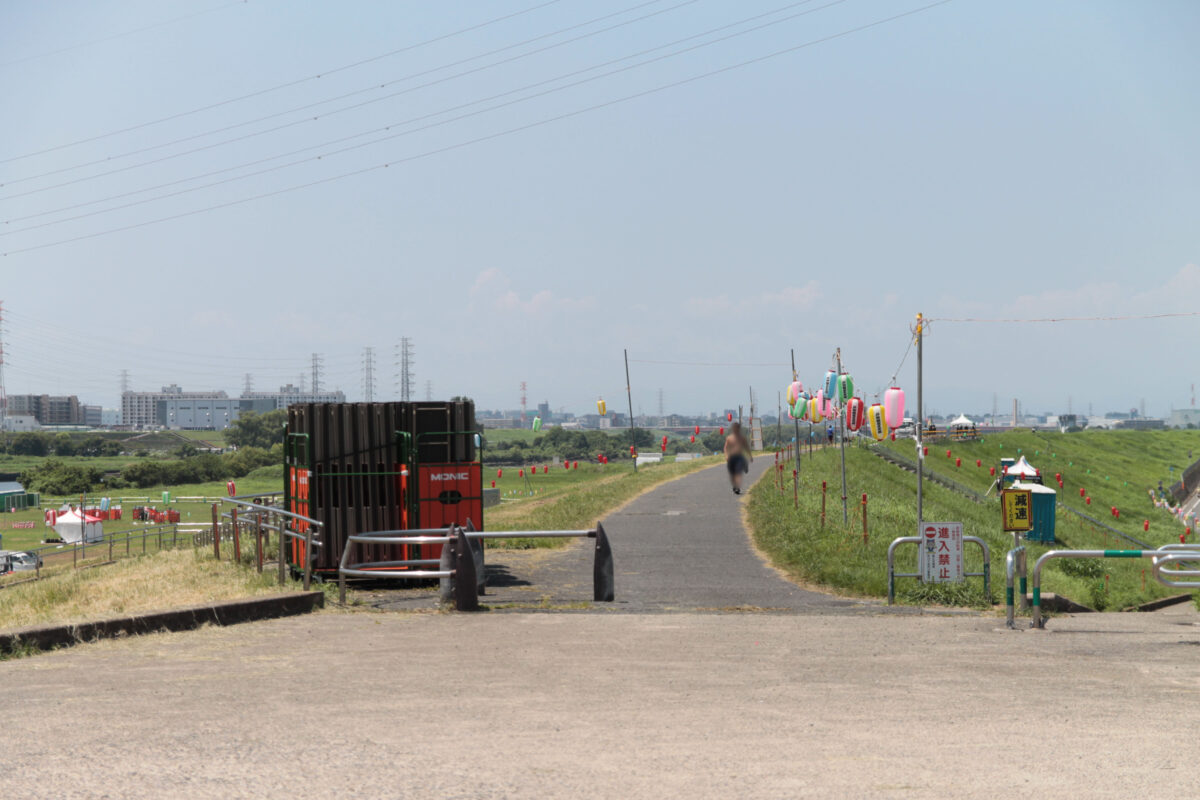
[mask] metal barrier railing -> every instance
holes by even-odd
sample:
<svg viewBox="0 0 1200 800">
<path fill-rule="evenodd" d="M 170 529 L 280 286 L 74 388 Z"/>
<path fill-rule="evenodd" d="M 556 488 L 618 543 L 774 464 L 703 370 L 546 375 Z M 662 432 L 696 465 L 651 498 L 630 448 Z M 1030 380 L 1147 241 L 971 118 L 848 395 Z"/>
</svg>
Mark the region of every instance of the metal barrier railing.
<svg viewBox="0 0 1200 800">
<path fill-rule="evenodd" d="M 920 544 L 922 537 L 913 536 L 909 537 L 898 537 L 890 543 L 887 554 L 887 605 L 893 605 L 895 601 L 895 578 L 921 578 L 921 573 L 896 573 L 894 566 L 894 554 L 898 545 L 909 543 Z M 964 544 L 969 542 L 979 545 L 983 553 L 983 567 L 982 572 L 964 572 L 964 577 L 982 577 L 984 582 L 984 591 L 986 596 L 990 598 L 990 549 L 986 542 L 979 537 L 969 536 L 962 536 Z"/>
<path fill-rule="evenodd" d="M 1028 604 L 1027 597 L 1027 553 L 1025 547 L 1021 545 L 1009 551 L 1006 556 L 1006 624 L 1009 629 L 1015 629 L 1014 574 L 1019 575 L 1019 589 L 1021 610 L 1025 610 Z"/>
<path fill-rule="evenodd" d="M 1164 585 L 1180 588 L 1200 588 L 1200 580 L 1194 581 L 1176 580 L 1182 577 L 1200 577 L 1200 569 L 1187 570 L 1164 568 L 1174 564 L 1200 563 L 1200 545 L 1165 545 L 1157 550 L 1052 550 L 1045 553 L 1035 563 L 1032 582 L 1032 628 L 1044 629 L 1044 618 L 1041 611 L 1041 573 L 1044 563 L 1055 558 L 1148 558 L 1152 560 L 1154 578 Z"/>
<path fill-rule="evenodd" d="M 314 547 L 324 547 L 324 541 L 314 537 L 314 530 L 323 532 L 324 523 L 319 520 L 287 510 L 280 506 L 261 504 L 235 497 L 222 498 L 222 502 L 232 503 L 240 508 L 249 509 L 249 514 L 260 514 L 276 515 L 281 518 L 279 526 L 270 529 L 276 530 L 280 535 L 278 565 L 278 582 L 283 585 L 285 579 L 286 561 L 284 554 L 285 540 L 292 539 L 304 542 L 303 586 L 307 592 L 311 587 Z M 305 530 L 301 532 L 295 531 L 288 525 L 288 521 L 304 523 Z M 230 516 L 236 537 L 238 529 L 236 510 Z M 273 493 L 269 495 L 260 494 L 251 496 L 259 498 L 270 496 L 276 496 L 282 493 Z M 259 547 L 260 571 L 261 569 L 261 543 Z M 216 513 L 214 504 L 214 522 L 216 519 Z"/>
<path fill-rule="evenodd" d="M 452 593 L 457 611 L 478 609 L 478 596 L 484 592 L 486 584 L 482 540 L 515 538 L 594 538 L 596 542 L 593 568 L 594 600 L 598 602 L 612 602 L 615 596 L 613 559 L 610 543 L 602 525 L 590 530 L 508 531 L 499 532 L 475 531 L 469 520 L 466 528 L 454 524 L 445 529 L 429 529 L 385 531 L 354 534 L 348 537 L 338 568 L 340 603 L 345 603 L 345 577 L 416 579 L 438 578 L 443 581 L 442 598 L 447 601 Z M 430 560 L 417 559 L 396 561 L 349 563 L 351 547 L 355 544 L 444 544 L 437 570 L 417 569 L 432 564 Z"/>
</svg>

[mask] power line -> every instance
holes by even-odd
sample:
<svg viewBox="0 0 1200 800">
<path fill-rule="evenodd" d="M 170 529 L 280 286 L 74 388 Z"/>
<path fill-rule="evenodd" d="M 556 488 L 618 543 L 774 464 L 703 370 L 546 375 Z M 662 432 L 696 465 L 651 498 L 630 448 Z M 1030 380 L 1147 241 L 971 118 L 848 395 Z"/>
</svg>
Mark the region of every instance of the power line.
<svg viewBox="0 0 1200 800">
<path fill-rule="evenodd" d="M 1200 312 L 1176 312 L 1142 315 L 1100 316 L 1078 317 L 1032 318 L 927 318 L 926 322 L 969 323 L 1051 323 L 1097 321 L 1123 321 L 1200 316 Z"/>
<path fill-rule="evenodd" d="M 15 179 L 0 182 L 1 188 L 113 161 L 196 140 L 307 110 L 340 100 L 379 90 L 391 85 L 418 78 L 611 18 L 650 5 L 658 4 L 664 0 L 649 0 L 640 4 L 464 59 L 378 83 L 352 91 L 256 118 L 114 155 Z M 379 97 L 261 130 L 143 162 L 7 196 L 0 200 L 19 198 L 156 164 L 320 120 L 417 91 L 535 55 L 666 13 L 700 1 L 686 0 L 677 5 L 583 35 Z"/>
<path fill-rule="evenodd" d="M 98 210 L 0 233 L 0 237 L 13 235 L 162 200 L 286 169 L 428 130 L 559 92 L 754 32 L 842 3 L 847 0 L 835 0 L 830 3 L 745 30 L 608 72 L 482 109 L 347 147 L 209 183 Z M 144 193 L 246 168 L 408 125 L 569 78 L 762 18 L 813 1 L 801 0 L 786 6 L 651 48 L 483 98 L 314 145 L 146 188 L 122 193 L 69 206 L 5 220 L 5 224 L 26 220 Z M 172 159 L 177 156 L 169 156 L 93 176 L 4 197 L 0 200 L 17 198 Z M 229 140 L 175 155 L 186 155 L 237 140 Z"/>
<path fill-rule="evenodd" d="M 118 227 L 23 248 L 4 251 L 3 256 L 25 253 L 122 232 L 238 205 L 316 186 L 419 160 L 561 121 L 675 88 L 766 61 L 847 36 L 917 14 L 948 3 L 953 0 L 939 0 L 933 3 L 763 55 L 600 103 L 410 156 L 300 184 L 201 208 Z"/>
<path fill-rule="evenodd" d="M 44 149 L 0 160 L 1 164 L 45 154 L 171 121 L 245 100 L 251 99 L 344 71 L 445 40 L 532 12 L 557 3 L 562 0 L 549 0 L 542 3 L 443 35 L 422 41 L 394 50 L 298 79 L 232 98 L 105 133 Z"/>
<path fill-rule="evenodd" d="M 756 363 L 724 362 L 696 362 L 655 360 L 629 359 L 631 363 L 637 363 L 659 365 L 692 366 L 701 367 L 773 367 L 788 366 L 787 364 L 770 362 Z"/>
</svg>

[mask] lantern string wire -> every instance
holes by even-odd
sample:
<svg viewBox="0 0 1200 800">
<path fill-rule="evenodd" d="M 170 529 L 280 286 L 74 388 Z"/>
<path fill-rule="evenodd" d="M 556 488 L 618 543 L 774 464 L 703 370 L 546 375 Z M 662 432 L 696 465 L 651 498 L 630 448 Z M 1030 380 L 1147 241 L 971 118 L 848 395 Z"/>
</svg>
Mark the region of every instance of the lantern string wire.
<svg viewBox="0 0 1200 800">
<path fill-rule="evenodd" d="M 888 385 L 892 386 L 896 385 L 896 379 L 904 365 L 911 351 L 914 340 L 914 338 L 909 336 L 908 345 L 900 362 L 892 374 Z M 882 394 L 884 387 L 879 387 L 872 395 L 877 399 Z"/>
<path fill-rule="evenodd" d="M 1120 321 L 1188 317 L 1200 316 L 1200 312 L 1173 312 L 1154 314 L 1113 316 L 1067 317 L 1047 318 L 939 318 L 925 319 L 926 323 L 935 321 L 953 323 L 1048 323 L 1098 321 Z"/>
</svg>

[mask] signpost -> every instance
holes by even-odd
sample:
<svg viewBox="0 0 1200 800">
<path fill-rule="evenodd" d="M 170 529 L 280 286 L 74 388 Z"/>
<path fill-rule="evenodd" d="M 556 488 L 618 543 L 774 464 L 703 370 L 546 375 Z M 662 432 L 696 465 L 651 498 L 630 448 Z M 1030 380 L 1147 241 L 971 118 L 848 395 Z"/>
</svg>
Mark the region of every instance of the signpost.
<svg viewBox="0 0 1200 800">
<path fill-rule="evenodd" d="M 923 583 L 963 582 L 964 578 L 963 539 L 963 527 L 961 522 L 925 522 L 920 525 L 920 578 Z"/>
<path fill-rule="evenodd" d="M 1014 548 L 1020 546 L 1021 533 L 1030 531 L 1032 527 L 1032 491 L 1025 489 L 1004 489 L 1000 494 L 1002 517 L 1002 529 L 1013 533 Z"/>
</svg>

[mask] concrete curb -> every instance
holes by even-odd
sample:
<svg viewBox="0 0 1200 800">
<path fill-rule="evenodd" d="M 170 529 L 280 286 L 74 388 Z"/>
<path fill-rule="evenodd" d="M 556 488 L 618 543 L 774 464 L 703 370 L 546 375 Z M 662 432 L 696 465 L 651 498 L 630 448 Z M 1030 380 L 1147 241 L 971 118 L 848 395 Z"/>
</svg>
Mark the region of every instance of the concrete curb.
<svg viewBox="0 0 1200 800">
<path fill-rule="evenodd" d="M 295 593 L 150 613 L 101 621 L 63 625 L 34 626 L 0 634 L 0 654 L 11 653 L 22 648 L 45 650 L 101 639 L 166 631 L 170 632 L 191 630 L 209 622 L 222 626 L 307 613 L 324 606 L 324 594 L 320 592 Z"/>
<path fill-rule="evenodd" d="M 1193 592 L 1159 599 L 1125 609 L 1122 611 L 1145 612 L 1150 612 L 1159 610 L 1170 606 L 1187 602 L 1193 599 Z"/>
</svg>

